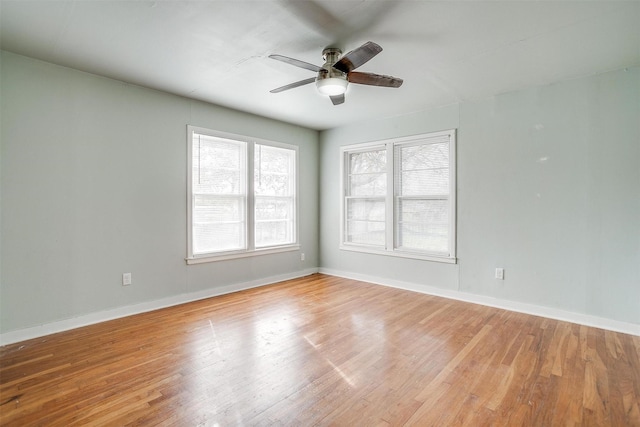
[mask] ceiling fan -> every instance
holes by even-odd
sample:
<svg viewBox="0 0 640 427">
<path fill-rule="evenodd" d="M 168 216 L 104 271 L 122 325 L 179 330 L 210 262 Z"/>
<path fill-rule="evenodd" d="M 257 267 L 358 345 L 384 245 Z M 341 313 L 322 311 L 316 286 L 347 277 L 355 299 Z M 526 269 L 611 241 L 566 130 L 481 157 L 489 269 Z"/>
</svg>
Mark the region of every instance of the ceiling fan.
<svg viewBox="0 0 640 427">
<path fill-rule="evenodd" d="M 321 67 L 302 61 L 281 55 L 269 55 L 270 58 L 312 71 L 317 72 L 317 76 L 296 82 L 271 90 L 270 93 L 277 93 L 315 82 L 319 92 L 324 95 L 328 95 L 335 106 L 344 103 L 346 90 L 349 83 L 396 88 L 400 87 L 403 83 L 402 79 L 391 76 L 352 71 L 367 62 L 383 50 L 377 43 L 370 41 L 341 57 L 341 50 L 337 48 L 327 48 L 323 50 L 322 55 L 326 63 Z"/>
</svg>

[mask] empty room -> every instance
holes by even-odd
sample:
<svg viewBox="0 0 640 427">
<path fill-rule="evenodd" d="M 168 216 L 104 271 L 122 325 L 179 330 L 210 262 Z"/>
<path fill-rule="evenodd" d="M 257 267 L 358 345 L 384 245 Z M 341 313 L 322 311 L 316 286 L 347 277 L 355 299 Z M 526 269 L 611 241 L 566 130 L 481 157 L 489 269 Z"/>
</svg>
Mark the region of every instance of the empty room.
<svg viewBox="0 0 640 427">
<path fill-rule="evenodd" d="M 168 1 L 0 0 L 0 426 L 315 426 L 640 426 L 640 1 L 432 1 L 352 0 Z"/>
</svg>

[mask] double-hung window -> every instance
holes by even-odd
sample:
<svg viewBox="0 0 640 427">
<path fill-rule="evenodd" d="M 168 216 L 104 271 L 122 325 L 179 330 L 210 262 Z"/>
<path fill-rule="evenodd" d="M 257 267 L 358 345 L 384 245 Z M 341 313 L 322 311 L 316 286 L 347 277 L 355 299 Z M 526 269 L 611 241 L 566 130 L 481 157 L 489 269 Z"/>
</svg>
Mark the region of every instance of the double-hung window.
<svg viewBox="0 0 640 427">
<path fill-rule="evenodd" d="M 259 140 L 188 126 L 188 172 L 188 263 L 195 263 L 297 249 L 297 147 L 289 145 Z"/>
<path fill-rule="evenodd" d="M 455 130 L 451 130 L 396 139 L 346 146 L 341 149 L 342 165 L 342 249 L 448 262 L 455 262 L 455 147 L 456 137 Z"/>
</svg>

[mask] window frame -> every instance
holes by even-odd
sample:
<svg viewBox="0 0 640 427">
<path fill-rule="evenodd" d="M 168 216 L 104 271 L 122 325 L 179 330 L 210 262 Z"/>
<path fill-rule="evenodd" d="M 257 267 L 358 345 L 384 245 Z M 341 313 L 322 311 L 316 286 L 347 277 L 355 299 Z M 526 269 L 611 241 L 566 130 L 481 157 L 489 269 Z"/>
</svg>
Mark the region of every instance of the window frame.
<svg viewBox="0 0 640 427">
<path fill-rule="evenodd" d="M 295 145 L 219 131 L 187 124 L 187 255 L 186 259 L 187 264 L 196 264 L 293 251 L 300 250 L 299 236 L 299 147 Z M 193 133 L 244 143 L 245 144 L 246 186 L 245 209 L 246 213 L 245 226 L 245 231 L 246 248 L 238 250 L 222 251 L 194 254 L 193 215 L 193 167 L 192 163 L 193 155 Z M 294 152 L 293 215 L 293 243 L 256 247 L 255 242 L 255 203 L 256 197 L 254 189 L 254 158 L 256 145 L 260 145 L 291 150 Z"/>
<path fill-rule="evenodd" d="M 448 263 L 457 263 L 456 242 L 457 223 L 456 200 L 456 129 L 441 131 L 347 145 L 340 147 L 340 244 L 339 248 L 343 250 Z M 437 140 L 448 137 L 449 151 L 449 165 L 448 206 L 449 210 L 448 241 L 449 250 L 448 254 L 416 250 L 403 250 L 397 246 L 399 219 L 397 215 L 397 204 L 400 197 L 397 193 L 396 178 L 398 163 L 395 154 L 396 147 L 402 146 L 421 145 L 431 140 L 436 144 Z M 353 153 L 376 150 L 386 146 L 387 160 L 387 177 L 385 203 L 385 243 L 383 247 L 354 243 L 347 241 L 347 226 L 348 214 L 347 198 L 352 197 L 349 193 L 349 155 Z"/>
</svg>

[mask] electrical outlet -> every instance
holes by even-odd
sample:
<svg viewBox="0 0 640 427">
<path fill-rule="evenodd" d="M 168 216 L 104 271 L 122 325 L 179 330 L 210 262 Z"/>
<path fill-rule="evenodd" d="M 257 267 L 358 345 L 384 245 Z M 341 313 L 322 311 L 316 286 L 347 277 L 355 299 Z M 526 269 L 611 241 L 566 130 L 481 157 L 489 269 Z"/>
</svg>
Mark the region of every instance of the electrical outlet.
<svg viewBox="0 0 640 427">
<path fill-rule="evenodd" d="M 301 261 L 305 261 L 305 254 L 303 253 L 301 253 L 300 258 Z"/>
<path fill-rule="evenodd" d="M 504 268 L 496 268 L 495 271 L 495 278 L 500 280 L 504 280 Z"/>
<path fill-rule="evenodd" d="M 132 277 L 131 273 L 123 273 L 122 278 L 122 285 L 125 286 L 131 285 L 132 281 Z"/>
</svg>

